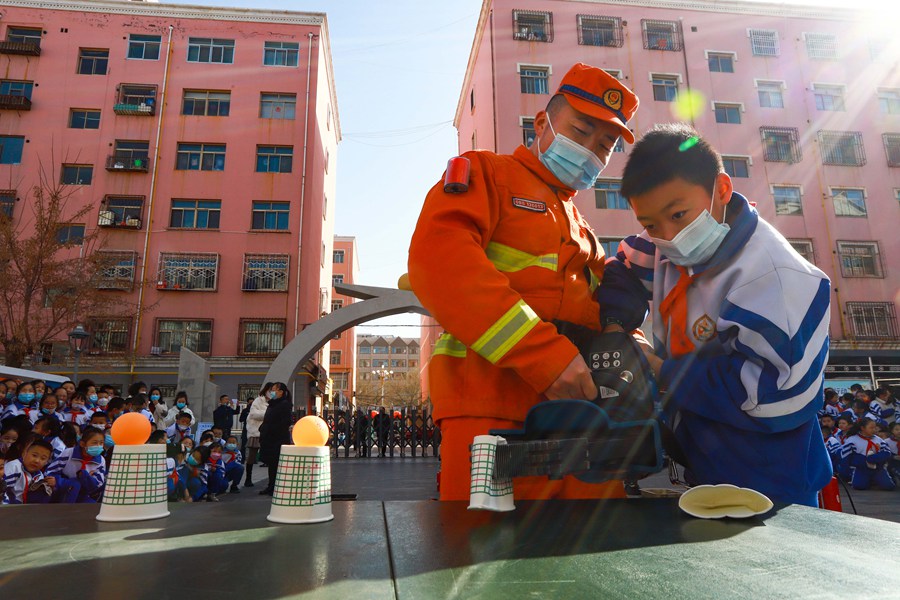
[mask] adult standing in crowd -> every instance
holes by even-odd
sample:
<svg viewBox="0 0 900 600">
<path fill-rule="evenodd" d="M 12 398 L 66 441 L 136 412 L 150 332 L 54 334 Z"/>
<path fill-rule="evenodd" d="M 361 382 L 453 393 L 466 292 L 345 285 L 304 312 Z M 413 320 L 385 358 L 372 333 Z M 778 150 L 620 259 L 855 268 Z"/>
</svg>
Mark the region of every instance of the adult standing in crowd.
<svg viewBox="0 0 900 600">
<path fill-rule="evenodd" d="M 386 456 L 387 445 L 391 430 L 391 418 L 386 413 L 385 407 L 381 407 L 373 422 L 373 426 L 377 435 L 379 451 L 381 457 Z"/>
<path fill-rule="evenodd" d="M 256 462 L 260 446 L 260 428 L 263 422 L 268 406 L 269 399 L 268 394 L 273 384 L 267 381 L 261 389 L 259 394 L 250 405 L 245 420 L 245 428 L 247 432 L 247 456 L 245 464 L 246 470 L 244 487 L 253 487 L 252 476 L 253 466 Z"/>
<path fill-rule="evenodd" d="M 291 444 L 290 428 L 293 405 L 291 395 L 284 383 L 275 382 L 268 392 L 268 406 L 262 423 L 260 427 L 259 446 L 260 459 L 268 466 L 269 481 L 266 488 L 259 493 L 262 495 L 272 495 L 274 491 L 277 468 L 282 444 Z"/>
</svg>

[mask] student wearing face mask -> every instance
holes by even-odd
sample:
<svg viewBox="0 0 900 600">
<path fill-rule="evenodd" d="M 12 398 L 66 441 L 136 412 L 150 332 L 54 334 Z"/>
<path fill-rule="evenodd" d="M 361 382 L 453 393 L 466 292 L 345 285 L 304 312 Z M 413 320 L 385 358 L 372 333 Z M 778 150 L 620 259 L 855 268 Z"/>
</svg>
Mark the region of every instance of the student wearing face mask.
<svg viewBox="0 0 900 600">
<path fill-rule="evenodd" d="M 623 240 L 615 257 L 608 262 L 598 294 L 602 322 L 609 331 L 639 327 L 653 301 L 653 350 L 644 348 L 662 390 L 666 390 L 664 414 L 681 448 L 689 484 L 732 484 L 755 489 L 778 501 L 817 506 L 817 493 L 832 479 L 832 467 L 816 416 L 824 401 L 824 369 L 829 349 L 830 283 L 825 274 L 800 256 L 779 232 L 762 219 L 747 198 L 735 192 L 717 151 L 685 124 L 655 126 L 633 148 L 623 173 L 622 190 L 644 232 Z"/>
<path fill-rule="evenodd" d="M 175 419 L 179 414 L 184 413 L 190 415 L 191 419 L 190 425 L 192 426 L 197 422 L 192 411 L 188 406 L 188 400 L 187 393 L 183 391 L 179 391 L 176 395 L 173 409 L 167 411 L 167 415 L 165 419 L 166 426 L 168 427 L 175 423 Z"/>
<path fill-rule="evenodd" d="M 635 138 L 626 125 L 638 108 L 638 97 L 602 69 L 578 63 L 563 76 L 556 93 L 534 119 L 535 138 L 529 147 L 519 146 L 511 156 L 476 150 L 463 155 L 472 165 L 466 192 L 450 194 L 440 182 L 428 192 L 409 250 L 409 281 L 417 297 L 445 329 L 434 350 L 428 370 L 434 413 L 442 432 L 441 500 L 469 499 L 469 446 L 475 436 L 495 428 L 520 428 L 529 409 L 545 399 L 592 399 L 598 395 L 589 371 L 575 344 L 559 333 L 553 321 L 563 321 L 600 331 L 598 308 L 593 295 L 604 268 L 604 252 L 592 230 L 572 200 L 578 190 L 590 190 L 609 160 L 620 137 L 631 144 Z M 559 482 L 541 478 L 516 479 L 516 498 L 578 497 L 591 498 L 623 495 L 621 482 L 593 485 L 568 477 Z"/>
</svg>

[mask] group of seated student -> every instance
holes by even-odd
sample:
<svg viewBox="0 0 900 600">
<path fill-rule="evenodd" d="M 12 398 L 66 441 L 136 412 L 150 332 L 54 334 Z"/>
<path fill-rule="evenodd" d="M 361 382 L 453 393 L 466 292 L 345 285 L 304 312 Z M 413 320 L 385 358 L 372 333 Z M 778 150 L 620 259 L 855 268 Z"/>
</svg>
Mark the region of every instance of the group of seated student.
<svg viewBox="0 0 900 600">
<path fill-rule="evenodd" d="M 233 494 L 240 493 L 239 484 L 244 473 L 243 458 L 239 449 L 236 436 L 230 435 L 224 439 L 222 428 L 214 426 L 211 430 L 204 432 L 195 444 L 193 436 L 175 428 L 173 434 L 166 437 L 168 433 L 156 436 L 151 435 L 150 443 L 166 444 L 169 501 L 179 501 L 194 502 L 205 500 L 209 502 L 218 502 L 218 495 L 228 492 Z M 176 419 L 176 423 L 185 422 L 188 417 L 180 414 Z"/>
<path fill-rule="evenodd" d="M 855 383 L 849 392 L 840 395 L 832 388 L 825 389 L 825 403 L 819 414 L 821 429 L 836 475 L 856 489 L 863 490 L 873 488 L 883 490 L 894 490 L 900 482 L 900 457 L 897 452 L 900 441 L 900 424 L 896 412 L 896 400 L 890 388 L 882 387 L 875 390 L 867 390 Z"/>
</svg>

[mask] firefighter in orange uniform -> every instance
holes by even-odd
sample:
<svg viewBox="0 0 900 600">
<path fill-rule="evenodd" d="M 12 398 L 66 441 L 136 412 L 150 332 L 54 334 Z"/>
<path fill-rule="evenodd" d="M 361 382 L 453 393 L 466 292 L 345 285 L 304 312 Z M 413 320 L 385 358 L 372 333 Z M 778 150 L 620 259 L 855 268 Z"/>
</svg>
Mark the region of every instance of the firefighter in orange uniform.
<svg viewBox="0 0 900 600">
<path fill-rule="evenodd" d="M 467 500 L 469 495 L 469 447 L 475 435 L 488 433 L 491 428 L 520 428 L 529 408 L 541 401 L 567 398 L 592 399 L 598 395 L 589 370 L 575 345 L 557 331 L 556 320 L 601 330 L 598 305 L 592 295 L 603 273 L 604 253 L 590 227 L 572 203 L 576 191 L 590 189 L 608 161 L 619 136 L 633 144 L 634 136 L 626 125 L 637 109 L 638 97 L 605 71 L 579 63 L 570 69 L 544 111 L 537 113 L 534 123 L 536 137 L 530 147 L 519 146 L 512 155 L 499 155 L 483 150 L 463 154 L 472 164 L 467 192 L 446 194 L 442 182 L 429 190 L 410 245 L 409 278 L 414 293 L 445 330 L 435 345 L 429 366 L 430 392 L 442 435 L 441 500 Z M 624 497 L 622 483 L 585 484 L 570 476 L 556 482 L 541 476 L 515 479 L 515 497 L 521 499 Z"/>
</svg>

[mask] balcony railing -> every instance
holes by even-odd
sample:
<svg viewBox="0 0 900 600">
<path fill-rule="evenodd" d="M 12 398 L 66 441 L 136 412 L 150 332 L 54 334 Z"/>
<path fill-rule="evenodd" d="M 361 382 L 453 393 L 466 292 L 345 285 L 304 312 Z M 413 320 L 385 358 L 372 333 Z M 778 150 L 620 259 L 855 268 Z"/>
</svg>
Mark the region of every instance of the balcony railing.
<svg viewBox="0 0 900 600">
<path fill-rule="evenodd" d="M 155 103 L 116 103 L 113 108 L 114 112 L 119 115 L 130 116 L 151 116 L 155 115 Z"/>
<path fill-rule="evenodd" d="M 108 156 L 106 163 L 106 168 L 108 171 L 125 172 L 136 172 L 147 173 L 149 169 L 149 161 L 148 156 L 141 154 L 136 155 L 128 152 L 123 153 L 118 153 Z"/>
<path fill-rule="evenodd" d="M 4 94 L 0 96 L 0 110 L 5 110 L 30 111 L 32 104 L 31 100 L 25 96 L 17 95 Z"/>
<path fill-rule="evenodd" d="M 39 44 L 34 42 L 0 41 L 0 54 L 6 54 L 32 56 L 40 56 L 41 52 Z"/>
<path fill-rule="evenodd" d="M 99 213 L 98 226 L 103 227 L 127 229 L 140 229 L 142 225 L 141 219 L 133 216 L 122 216 L 113 211 L 102 208 Z"/>
</svg>

